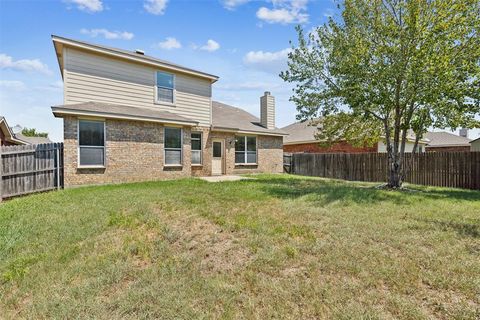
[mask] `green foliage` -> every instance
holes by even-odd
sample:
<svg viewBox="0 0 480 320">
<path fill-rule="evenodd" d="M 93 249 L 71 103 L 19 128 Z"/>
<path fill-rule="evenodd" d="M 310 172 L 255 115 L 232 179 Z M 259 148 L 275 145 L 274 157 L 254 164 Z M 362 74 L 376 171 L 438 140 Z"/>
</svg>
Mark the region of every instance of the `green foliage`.
<svg viewBox="0 0 480 320">
<path fill-rule="evenodd" d="M 47 138 L 48 137 L 48 133 L 44 132 L 37 132 L 35 128 L 23 128 L 22 133 L 24 136 L 31 137 L 43 137 Z"/>
<path fill-rule="evenodd" d="M 298 26 L 298 43 L 289 54 L 288 69 L 279 75 L 285 80 L 296 84 L 292 100 L 297 106 L 299 120 L 304 120 L 330 116 L 323 125 L 320 137 L 328 142 L 344 138 L 349 141 L 368 140 L 365 134 L 355 135 L 352 127 L 361 124 L 361 132 L 377 132 L 384 136 L 392 166 L 398 175 L 402 167 L 402 159 L 408 129 L 421 136 L 430 126 L 437 128 L 479 127 L 480 123 L 475 117 L 480 114 L 480 40 L 478 34 L 480 27 L 480 4 L 479 0 L 440 1 L 347 0 L 343 2 L 341 19 L 330 18 L 328 23 L 307 34 Z"/>
</svg>

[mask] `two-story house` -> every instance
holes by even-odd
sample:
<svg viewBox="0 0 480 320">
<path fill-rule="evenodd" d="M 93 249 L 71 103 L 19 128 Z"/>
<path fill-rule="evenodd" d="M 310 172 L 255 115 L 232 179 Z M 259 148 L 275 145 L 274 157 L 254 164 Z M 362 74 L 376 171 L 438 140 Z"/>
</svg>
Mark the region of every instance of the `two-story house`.
<svg viewBox="0 0 480 320">
<path fill-rule="evenodd" d="M 134 52 L 97 45 L 56 36 L 52 36 L 54 46 L 64 83 L 64 104 L 52 107 L 53 115 L 64 119 L 64 173 L 66 186 L 148 180 L 177 177 L 217 175 L 256 172 L 282 173 L 283 131 L 275 127 L 275 98 L 267 91 L 260 99 L 260 119 L 241 109 L 217 102 L 212 100 L 212 85 L 218 80 L 216 76 L 148 56 L 139 50 Z"/>
</svg>

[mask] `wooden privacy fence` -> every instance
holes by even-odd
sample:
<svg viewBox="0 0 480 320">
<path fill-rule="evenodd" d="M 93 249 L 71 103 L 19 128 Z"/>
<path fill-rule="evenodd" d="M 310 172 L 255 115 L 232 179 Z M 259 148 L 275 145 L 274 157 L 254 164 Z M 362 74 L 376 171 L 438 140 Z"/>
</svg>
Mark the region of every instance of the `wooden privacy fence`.
<svg viewBox="0 0 480 320">
<path fill-rule="evenodd" d="M 360 153 L 354 154 L 344 153 L 328 154 L 298 153 L 284 156 L 284 167 L 286 172 L 300 175 L 315 176 L 348 180 L 360 181 L 383 182 L 387 181 L 388 169 L 386 153 Z M 408 168 L 405 181 L 410 183 L 434 186 L 464 188 L 480 190 L 480 152 L 428 152 L 413 155 L 405 154 L 405 162 Z"/>
<path fill-rule="evenodd" d="M 0 199 L 7 198 L 37 192 L 63 188 L 63 143 L 50 143 L 48 144 L 12 146 L 4 146 L 0 147 Z"/>
</svg>

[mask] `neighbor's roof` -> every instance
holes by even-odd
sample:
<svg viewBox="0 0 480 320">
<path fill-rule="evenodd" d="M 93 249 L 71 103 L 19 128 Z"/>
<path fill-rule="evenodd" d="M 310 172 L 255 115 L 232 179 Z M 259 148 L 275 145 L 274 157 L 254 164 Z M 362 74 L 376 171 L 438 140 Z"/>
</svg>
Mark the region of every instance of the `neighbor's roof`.
<svg viewBox="0 0 480 320">
<path fill-rule="evenodd" d="M 26 136 L 20 132 L 15 134 L 16 138 L 29 144 L 37 144 L 52 143 L 52 142 L 48 137 L 44 137 Z"/>
<path fill-rule="evenodd" d="M 470 139 L 461 136 L 446 132 L 427 132 L 424 136 L 430 140 L 430 141 L 427 147 L 441 147 L 462 146 L 469 146 Z"/>
<path fill-rule="evenodd" d="M 302 122 L 296 122 L 287 126 L 281 129 L 290 134 L 284 138 L 284 144 L 288 145 L 295 144 L 318 143 L 318 140 L 316 140 L 315 136 L 320 126 L 318 123 L 319 118 L 314 120 L 309 120 Z M 407 135 L 407 140 L 411 141 L 415 141 L 415 135 L 409 131 Z M 420 139 L 419 143 L 425 144 L 429 141 L 425 139 Z"/>
<path fill-rule="evenodd" d="M 130 51 L 91 43 L 52 35 L 52 38 L 60 67 L 63 75 L 63 61 L 62 57 L 63 53 L 62 46 L 68 46 L 116 57 L 159 67 L 170 70 L 189 74 L 209 79 L 213 82 L 218 81 L 218 76 L 182 66 L 174 63 L 146 55 L 137 53 L 134 51 Z"/>
<path fill-rule="evenodd" d="M 3 116 L 0 116 L 0 129 L 4 134 L 6 140 L 12 143 L 22 144 L 26 144 L 26 142 L 18 139 L 14 133 L 11 128 L 8 124 L 6 120 Z"/>
<path fill-rule="evenodd" d="M 253 115 L 242 109 L 214 101 L 212 101 L 212 115 L 213 119 L 212 122 L 213 130 L 222 131 L 232 131 L 240 133 L 254 133 L 268 135 L 288 135 L 285 131 L 277 128 L 273 129 L 268 129 L 260 125 L 260 120 Z"/>
<path fill-rule="evenodd" d="M 303 122 L 297 122 L 289 125 L 283 128 L 281 128 L 289 134 L 289 135 L 284 138 L 284 144 L 293 144 L 308 143 L 317 142 L 315 135 L 318 129 L 316 125 L 312 125 L 312 121 L 305 121 Z"/>
<path fill-rule="evenodd" d="M 476 138 L 470 141 L 469 143 L 471 144 L 472 143 L 480 140 L 480 137 Z"/>
<path fill-rule="evenodd" d="M 79 115 L 100 117 L 118 119 L 144 121 L 168 123 L 174 124 L 189 125 L 193 126 L 198 124 L 198 122 L 173 113 L 152 108 L 141 108 L 123 105 L 112 104 L 96 102 L 87 102 L 83 103 L 55 106 L 52 107 L 53 114 L 57 117 L 61 117 L 67 115 Z"/>
</svg>

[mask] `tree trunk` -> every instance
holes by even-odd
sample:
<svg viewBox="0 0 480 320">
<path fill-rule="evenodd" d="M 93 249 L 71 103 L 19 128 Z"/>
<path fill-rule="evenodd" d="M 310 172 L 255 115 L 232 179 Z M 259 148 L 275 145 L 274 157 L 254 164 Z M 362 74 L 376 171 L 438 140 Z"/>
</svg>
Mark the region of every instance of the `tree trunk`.
<svg viewBox="0 0 480 320">
<path fill-rule="evenodd" d="M 402 164 L 398 156 L 396 157 L 395 158 L 392 154 L 391 158 L 389 155 L 389 173 L 388 182 L 387 186 L 390 188 L 395 189 L 401 188 L 402 184 L 402 177 L 401 172 Z"/>
</svg>

